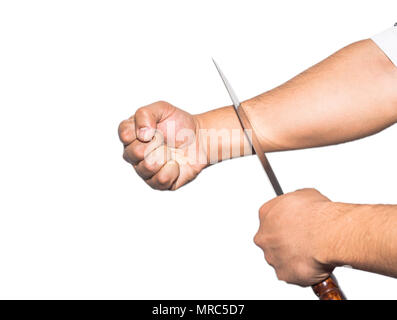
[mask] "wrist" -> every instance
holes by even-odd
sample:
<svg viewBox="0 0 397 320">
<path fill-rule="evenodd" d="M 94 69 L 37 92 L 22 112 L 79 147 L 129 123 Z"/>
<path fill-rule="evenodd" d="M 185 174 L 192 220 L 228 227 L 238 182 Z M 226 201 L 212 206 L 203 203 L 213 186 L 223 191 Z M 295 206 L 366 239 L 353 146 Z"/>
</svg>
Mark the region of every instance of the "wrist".
<svg viewBox="0 0 397 320">
<path fill-rule="evenodd" d="M 367 243 L 368 222 L 372 219 L 368 215 L 368 205 L 360 205 L 335 202 L 330 202 L 326 204 L 326 216 L 323 225 L 321 247 L 319 255 L 319 261 L 326 265 L 331 265 L 335 267 L 348 265 L 354 267 L 359 267 L 366 258 L 367 250 L 371 244 Z"/>
<path fill-rule="evenodd" d="M 208 165 L 225 160 L 242 156 L 248 154 L 247 150 L 251 150 L 250 145 L 243 131 L 240 123 L 233 107 L 229 106 L 213 110 L 200 114 L 194 116 L 198 129 L 196 133 L 197 135 L 197 141 L 201 144 L 203 152 L 206 154 Z"/>
<path fill-rule="evenodd" d="M 316 249 L 314 258 L 318 263 L 335 267 L 350 264 L 346 261 L 350 260 L 346 256 L 346 247 L 350 237 L 352 236 L 350 222 L 351 218 L 350 216 L 353 209 L 349 204 L 328 201 L 323 203 L 318 209 L 320 215 L 319 224 L 317 227 L 317 238 Z"/>
</svg>

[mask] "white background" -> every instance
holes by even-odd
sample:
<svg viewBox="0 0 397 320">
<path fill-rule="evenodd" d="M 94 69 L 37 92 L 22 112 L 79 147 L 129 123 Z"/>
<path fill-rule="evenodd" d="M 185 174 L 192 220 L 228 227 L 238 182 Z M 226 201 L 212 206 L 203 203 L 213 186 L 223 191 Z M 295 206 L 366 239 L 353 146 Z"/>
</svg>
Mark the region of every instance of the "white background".
<svg viewBox="0 0 397 320">
<path fill-rule="evenodd" d="M 258 207 L 274 195 L 258 161 L 253 157 L 228 161 L 205 170 L 194 182 L 176 192 L 159 192 L 147 187 L 121 158 L 122 148 L 117 136 L 117 123 L 133 114 L 138 107 L 160 99 L 168 101 L 192 113 L 199 113 L 231 103 L 211 60 L 211 55 L 216 58 L 242 100 L 267 90 L 285 81 L 349 43 L 368 37 L 391 26 L 396 21 L 397 1 L 230 1 L 1 1 L 0 6 L 0 137 L 1 143 L 0 192 L 0 298 L 112 298 L 158 298 L 315 299 L 311 290 L 280 283 L 252 240 L 258 226 Z M 315 187 L 333 200 L 358 203 L 396 203 L 396 149 L 397 127 L 393 127 L 375 136 L 340 146 L 268 155 L 286 192 L 305 187 Z M 334 271 L 347 295 L 351 299 L 395 299 L 397 282 L 393 279 L 345 268 Z"/>
</svg>

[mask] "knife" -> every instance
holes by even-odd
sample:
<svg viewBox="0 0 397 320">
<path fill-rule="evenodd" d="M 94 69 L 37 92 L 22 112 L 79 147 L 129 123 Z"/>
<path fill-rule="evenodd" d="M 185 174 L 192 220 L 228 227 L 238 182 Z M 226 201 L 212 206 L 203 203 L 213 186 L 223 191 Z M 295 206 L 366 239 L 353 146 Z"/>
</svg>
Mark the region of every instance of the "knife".
<svg viewBox="0 0 397 320">
<path fill-rule="evenodd" d="M 224 84 L 233 103 L 234 109 L 238 119 L 249 142 L 256 154 L 260 162 L 266 173 L 276 195 L 279 196 L 284 194 L 282 189 L 274 172 L 256 136 L 252 126 L 235 93 L 227 79 L 214 59 L 212 59 L 215 66 Z M 335 277 L 331 274 L 327 279 L 317 284 L 312 286 L 313 291 L 320 300 L 346 300 L 346 298 L 341 290 Z"/>
</svg>

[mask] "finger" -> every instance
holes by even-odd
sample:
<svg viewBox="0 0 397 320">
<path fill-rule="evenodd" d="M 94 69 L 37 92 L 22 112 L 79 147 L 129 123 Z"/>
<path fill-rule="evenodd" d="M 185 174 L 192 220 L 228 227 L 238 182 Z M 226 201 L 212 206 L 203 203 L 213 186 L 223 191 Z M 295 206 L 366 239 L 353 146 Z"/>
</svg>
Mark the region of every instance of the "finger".
<svg viewBox="0 0 397 320">
<path fill-rule="evenodd" d="M 172 160 L 168 162 L 160 169 L 160 171 L 150 179 L 146 181 L 152 188 L 160 190 L 166 190 L 171 189 L 174 183 L 177 179 L 179 176 L 179 166 L 177 162 L 173 160 Z"/>
<path fill-rule="evenodd" d="M 136 139 L 129 145 L 125 147 L 123 156 L 130 164 L 137 165 L 141 161 L 151 152 L 163 144 L 163 139 L 160 133 L 156 133 L 154 137 L 150 142 L 144 143 Z"/>
<path fill-rule="evenodd" d="M 170 150 L 166 146 L 162 145 L 150 153 L 141 161 L 134 167 L 139 176 L 145 180 L 149 179 L 159 172 L 164 165 L 171 157 Z"/>
<path fill-rule="evenodd" d="M 135 123 L 136 135 L 138 139 L 144 142 L 150 141 L 153 137 L 155 133 L 155 129 L 157 128 L 157 123 L 161 121 L 171 106 L 165 102 L 157 102 L 140 108 L 136 111 L 134 119 L 135 119 Z"/>
<path fill-rule="evenodd" d="M 272 199 L 264 204 L 263 204 L 259 210 L 259 215 L 260 219 L 264 219 L 269 211 L 283 198 L 283 195 Z"/>
<path fill-rule="evenodd" d="M 270 253 L 267 252 L 266 254 L 264 251 L 264 257 L 266 261 L 271 267 L 275 268 L 273 258 Z"/>
<path fill-rule="evenodd" d="M 133 117 L 132 118 L 122 121 L 119 126 L 118 131 L 119 136 L 120 140 L 125 146 L 130 144 L 131 143 L 136 139 L 135 124 Z"/>
</svg>

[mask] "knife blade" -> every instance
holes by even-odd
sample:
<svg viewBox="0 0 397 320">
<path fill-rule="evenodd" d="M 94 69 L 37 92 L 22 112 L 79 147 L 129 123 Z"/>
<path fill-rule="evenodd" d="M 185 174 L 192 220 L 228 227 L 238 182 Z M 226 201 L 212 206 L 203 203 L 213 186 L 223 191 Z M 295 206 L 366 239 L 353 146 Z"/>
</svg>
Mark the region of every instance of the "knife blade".
<svg viewBox="0 0 397 320">
<path fill-rule="evenodd" d="M 252 126 L 237 97 L 233 89 L 217 63 L 212 59 L 225 86 L 234 105 L 234 109 L 246 136 L 262 165 L 277 196 L 283 195 L 283 191 L 273 170 L 256 136 Z M 331 274 L 328 278 L 315 285 L 311 286 L 314 292 L 321 300 L 345 300 L 346 298 L 342 290 L 341 290 L 335 277 Z M 249 129 L 250 134 L 247 133 Z"/>
<path fill-rule="evenodd" d="M 249 142 L 256 154 L 263 168 L 264 169 L 276 195 L 279 196 L 283 194 L 283 191 L 275 174 L 256 136 L 252 126 L 241 105 L 238 98 L 226 77 L 214 59 L 212 60 L 222 80 L 231 99 L 233 103 L 234 109 L 242 127 L 245 134 Z"/>
</svg>

